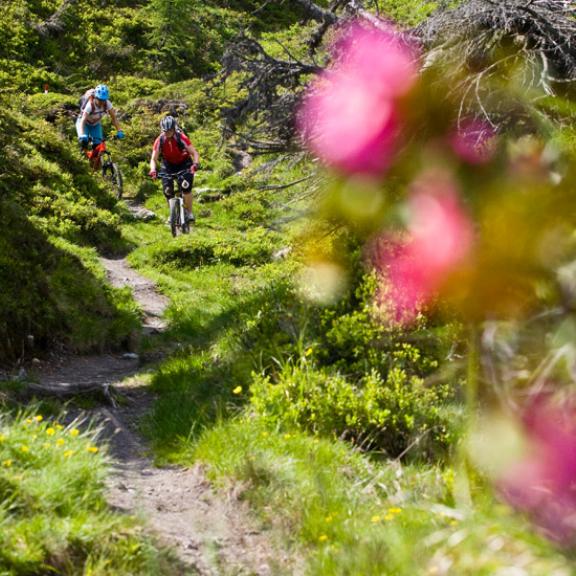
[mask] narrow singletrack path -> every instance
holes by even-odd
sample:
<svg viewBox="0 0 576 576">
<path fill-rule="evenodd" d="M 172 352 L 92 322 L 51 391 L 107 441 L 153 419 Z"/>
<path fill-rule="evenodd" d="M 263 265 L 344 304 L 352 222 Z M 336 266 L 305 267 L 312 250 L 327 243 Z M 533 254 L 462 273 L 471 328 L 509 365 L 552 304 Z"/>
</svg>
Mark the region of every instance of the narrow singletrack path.
<svg viewBox="0 0 576 576">
<path fill-rule="evenodd" d="M 73 357 L 40 375 L 38 386 L 52 391 L 78 393 L 95 388 L 103 390 L 104 402 L 89 410 L 72 410 L 68 417 L 88 419 L 102 427 L 101 442 L 107 445 L 113 460 L 113 472 L 108 483 L 108 500 L 112 507 L 141 517 L 160 542 L 173 550 L 183 565 L 182 574 L 206 576 L 275 576 L 300 573 L 291 564 L 287 554 L 273 545 L 268 534 L 257 526 L 246 505 L 237 498 L 233 489 L 226 492 L 213 490 L 201 467 L 155 467 L 146 444 L 138 433 L 138 424 L 151 406 L 153 398 L 146 386 L 146 378 L 137 355 L 128 353 Z M 143 333 L 154 334 L 167 328 L 162 316 L 169 300 L 157 292 L 153 283 L 130 268 L 125 260 L 100 259 L 111 283 L 116 287 L 129 286 L 143 312 Z"/>
</svg>

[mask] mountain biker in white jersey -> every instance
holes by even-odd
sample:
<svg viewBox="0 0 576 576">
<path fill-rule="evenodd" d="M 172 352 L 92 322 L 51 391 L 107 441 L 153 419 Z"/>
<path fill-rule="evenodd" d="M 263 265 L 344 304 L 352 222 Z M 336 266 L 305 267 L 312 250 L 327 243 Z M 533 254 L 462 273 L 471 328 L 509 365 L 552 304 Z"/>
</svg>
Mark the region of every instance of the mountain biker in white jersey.
<svg viewBox="0 0 576 576">
<path fill-rule="evenodd" d="M 104 137 L 101 121 L 103 116 L 107 114 L 110 116 L 112 123 L 117 130 L 116 137 L 120 139 L 124 138 L 124 133 L 121 129 L 116 115 L 116 111 L 109 99 L 109 90 L 107 86 L 103 84 L 99 84 L 96 88 L 87 92 L 83 97 L 84 103 L 76 123 L 79 144 L 83 148 L 87 147 L 89 138 L 92 139 L 93 146 L 96 146 L 102 142 Z"/>
</svg>

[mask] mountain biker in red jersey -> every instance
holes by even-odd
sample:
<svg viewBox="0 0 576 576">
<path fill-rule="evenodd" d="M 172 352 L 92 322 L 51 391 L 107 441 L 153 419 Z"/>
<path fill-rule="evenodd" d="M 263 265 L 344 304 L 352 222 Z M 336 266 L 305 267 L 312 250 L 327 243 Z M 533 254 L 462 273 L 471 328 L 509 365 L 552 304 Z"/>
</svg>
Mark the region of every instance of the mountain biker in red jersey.
<svg viewBox="0 0 576 576">
<path fill-rule="evenodd" d="M 155 140 L 150 161 L 150 169 L 149 176 L 154 179 L 158 177 L 157 168 L 158 157 L 162 155 L 162 172 L 167 175 L 162 177 L 163 192 L 167 200 L 174 197 L 174 180 L 171 176 L 189 168 L 187 172 L 177 178 L 178 186 L 183 196 L 184 205 L 190 222 L 195 220 L 192 211 L 192 187 L 194 175 L 199 166 L 199 154 L 187 136 L 178 127 L 176 119 L 169 114 L 161 120 L 160 125 L 162 133 Z"/>
</svg>

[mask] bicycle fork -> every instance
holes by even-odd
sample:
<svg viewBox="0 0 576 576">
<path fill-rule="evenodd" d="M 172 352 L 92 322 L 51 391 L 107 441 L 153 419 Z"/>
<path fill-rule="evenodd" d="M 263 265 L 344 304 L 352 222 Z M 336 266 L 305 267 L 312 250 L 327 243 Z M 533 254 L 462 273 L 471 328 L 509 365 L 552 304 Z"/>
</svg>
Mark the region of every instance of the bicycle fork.
<svg viewBox="0 0 576 576">
<path fill-rule="evenodd" d="M 186 221 L 186 213 L 183 201 L 181 197 L 177 196 L 169 199 L 170 213 L 172 213 L 176 210 L 179 217 L 180 224 L 184 224 Z"/>
<path fill-rule="evenodd" d="M 183 232 L 187 232 L 187 226 L 186 211 L 182 197 L 176 196 L 169 199 L 169 206 L 171 222 L 171 225 L 173 229 L 173 233 L 175 233 L 175 228 L 180 228 Z"/>
</svg>

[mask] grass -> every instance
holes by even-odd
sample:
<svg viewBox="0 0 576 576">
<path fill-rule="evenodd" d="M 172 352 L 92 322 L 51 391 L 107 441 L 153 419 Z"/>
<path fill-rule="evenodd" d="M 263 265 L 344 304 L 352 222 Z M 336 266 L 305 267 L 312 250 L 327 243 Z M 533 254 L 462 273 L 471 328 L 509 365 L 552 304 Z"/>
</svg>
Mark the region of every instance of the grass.
<svg viewBox="0 0 576 576">
<path fill-rule="evenodd" d="M 107 472 L 107 456 L 95 444 L 96 429 L 80 431 L 78 421 L 63 426 L 57 419 L 43 417 L 32 408 L 13 418 L 3 415 L 0 420 L 0 574 L 13 575 L 54 573 L 61 574 L 96 574 L 101 575 L 178 573 L 176 565 L 166 553 L 159 550 L 144 532 L 142 526 L 133 519 L 110 511 L 104 497 L 104 483 Z"/>
<path fill-rule="evenodd" d="M 273 431 L 251 417 L 241 417 L 220 424 L 205 433 L 195 445 L 190 447 L 188 457 L 208 464 L 212 479 L 223 484 L 233 481 L 244 487 L 243 498 L 248 499 L 265 524 L 279 531 L 286 546 L 307 556 L 308 574 L 319 576 L 412 576 L 416 574 L 438 574 L 481 575 L 510 574 L 520 566 L 526 575 L 573 574 L 570 563 L 510 510 L 485 493 L 472 509 L 454 504 L 453 469 L 434 466 L 404 466 L 397 462 L 377 463 L 340 442 L 300 434 Z"/>
<path fill-rule="evenodd" d="M 237 413 L 244 402 L 231 392 L 237 385 L 247 388 L 262 351 L 262 338 L 266 340 L 270 353 L 283 347 L 286 342 L 275 342 L 255 318 L 268 318 L 264 310 L 283 304 L 282 285 L 292 272 L 292 264 L 272 261 L 272 252 L 280 246 L 280 235 L 265 228 L 266 217 L 255 223 L 245 214 L 269 214 L 267 194 L 252 192 L 246 202 L 234 196 L 210 207 L 210 216 L 198 216 L 197 224 L 190 235 L 173 239 L 161 218 L 149 224 L 129 223 L 123 232 L 130 243 L 140 246 L 128 256 L 131 264 L 155 281 L 162 292 L 169 296 L 171 303 L 166 314 L 170 322 L 169 330 L 160 339 L 160 346 L 169 347 L 177 341 L 179 350 L 159 367 L 152 379 L 152 389 L 159 395 L 153 411 L 144 428 L 156 448 L 158 458 L 179 461 L 181 448 L 221 417 Z M 166 211 L 165 202 L 158 190 L 147 202 L 147 206 L 161 215 Z M 276 326 L 278 338 L 286 339 L 280 327 Z M 202 208 L 197 206 L 197 214 L 201 214 Z"/>
</svg>

